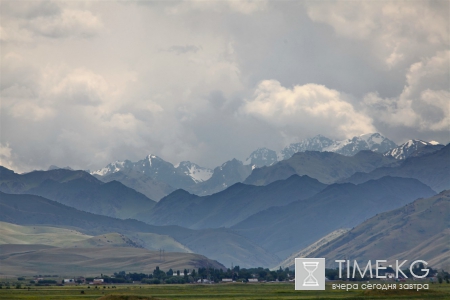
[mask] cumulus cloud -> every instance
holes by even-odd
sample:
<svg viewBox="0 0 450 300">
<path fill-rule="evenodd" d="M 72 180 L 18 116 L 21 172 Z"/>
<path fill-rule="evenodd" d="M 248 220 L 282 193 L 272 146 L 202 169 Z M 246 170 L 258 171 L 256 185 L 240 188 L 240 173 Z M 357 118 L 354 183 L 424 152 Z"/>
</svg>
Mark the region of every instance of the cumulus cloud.
<svg viewBox="0 0 450 300">
<path fill-rule="evenodd" d="M 381 2 L 369 1 L 346 1 L 326 2 L 307 2 L 308 15 L 313 21 L 327 24 L 333 27 L 337 34 L 346 38 L 353 39 L 368 40 L 372 45 L 373 52 L 389 69 L 406 60 L 407 64 L 417 53 L 426 54 L 438 47 L 448 47 L 450 42 L 448 21 L 449 1 L 415 1 L 413 6 L 409 1 L 385 1 Z"/>
<path fill-rule="evenodd" d="M 276 80 L 265 80 L 260 83 L 256 89 L 254 97 L 247 102 L 243 108 L 243 112 L 261 118 L 273 124 L 279 128 L 293 132 L 300 130 L 317 134 L 324 132 L 331 136 L 338 137 L 350 137 L 364 133 L 377 131 L 371 123 L 371 119 L 363 114 L 356 111 L 352 105 L 344 100 L 344 96 L 336 90 L 329 89 L 325 86 L 314 84 L 310 84 L 299 86 L 295 86 L 291 89 L 284 87 Z"/>
<path fill-rule="evenodd" d="M 406 84 L 402 92 L 398 97 L 390 98 L 382 98 L 376 93 L 369 93 L 364 99 L 364 104 L 367 105 L 367 112 L 372 115 L 375 119 L 392 126 L 404 126 L 417 129 L 420 131 L 435 131 L 448 132 L 450 125 L 450 107 L 449 103 L 450 95 L 450 72 L 449 68 L 450 62 L 450 51 L 437 52 L 434 57 L 412 64 L 406 76 Z"/>
</svg>

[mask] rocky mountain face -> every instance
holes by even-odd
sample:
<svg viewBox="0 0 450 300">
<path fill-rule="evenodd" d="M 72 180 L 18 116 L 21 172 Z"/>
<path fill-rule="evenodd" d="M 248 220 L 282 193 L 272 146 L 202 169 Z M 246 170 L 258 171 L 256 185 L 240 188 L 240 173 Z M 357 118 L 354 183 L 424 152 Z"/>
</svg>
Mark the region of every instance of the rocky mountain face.
<svg viewBox="0 0 450 300">
<path fill-rule="evenodd" d="M 258 167 L 267 166 L 277 162 L 277 154 L 275 151 L 265 148 L 260 148 L 252 152 L 249 156 L 244 163 L 247 165 L 251 165 L 253 167 Z"/>
<path fill-rule="evenodd" d="M 175 166 L 154 155 L 148 155 L 146 158 L 137 162 L 132 162 L 128 160 L 114 162 L 99 170 L 90 173 L 102 181 L 107 182 L 113 180 L 117 180 L 130 187 L 142 193 L 153 197 L 152 199 L 158 200 L 167 195 L 176 189 L 183 189 L 199 195 L 209 195 L 220 191 L 238 182 L 242 182 L 251 172 L 252 166 L 243 164 L 242 162 L 235 159 L 226 162 L 213 170 L 202 167 L 194 163 L 188 161 L 184 161 Z"/>
<path fill-rule="evenodd" d="M 209 171 L 202 168 L 200 168 L 196 165 L 185 162 L 177 168 L 172 164 L 156 156 L 151 154 L 144 159 L 134 163 L 128 160 L 115 162 L 107 165 L 106 167 L 91 173 L 92 175 L 103 176 L 109 175 L 117 172 L 126 170 L 127 171 L 132 170 L 159 181 L 164 182 L 173 187 L 186 189 L 194 184 L 203 177 L 206 178 L 205 174 Z"/>
<path fill-rule="evenodd" d="M 400 160 L 405 159 L 411 156 L 419 156 L 439 150 L 445 146 L 435 142 L 427 142 L 420 140 L 409 140 L 401 145 L 394 148 L 388 151 L 383 155 L 390 156 Z"/>
<path fill-rule="evenodd" d="M 337 141 L 333 140 L 321 135 L 319 135 L 303 140 L 298 143 L 293 143 L 283 149 L 277 153 L 275 151 L 265 148 L 258 149 L 252 153 L 246 161 L 247 164 L 255 165 L 256 167 L 269 166 L 277 162 L 291 158 L 296 153 L 309 151 L 332 152 L 348 156 L 352 156 L 361 151 L 366 150 L 370 150 L 379 153 L 384 153 L 392 149 L 397 146 L 394 142 L 385 137 L 379 133 L 370 133 L 348 139 Z"/>
</svg>

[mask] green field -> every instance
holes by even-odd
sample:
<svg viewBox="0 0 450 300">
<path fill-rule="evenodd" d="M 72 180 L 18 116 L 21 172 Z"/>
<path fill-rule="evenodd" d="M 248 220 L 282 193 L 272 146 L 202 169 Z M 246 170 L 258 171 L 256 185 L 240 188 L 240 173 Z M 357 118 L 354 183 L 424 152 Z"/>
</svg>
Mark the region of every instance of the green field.
<svg viewBox="0 0 450 300">
<path fill-rule="evenodd" d="M 294 291 L 294 283 L 268 283 L 262 284 L 234 283 L 230 284 L 196 285 L 198 284 L 172 285 L 116 285 L 117 289 L 112 286 L 101 286 L 97 288 L 85 286 L 45 287 L 34 287 L 18 289 L 13 288 L 0 290 L 0 299 L 14 300 L 19 299 L 52 299 L 56 300 L 89 299 L 114 300 L 175 299 L 273 299 L 428 299 L 450 299 L 450 284 L 430 284 L 430 289 L 425 291 L 405 290 L 383 291 L 366 291 L 360 290 L 352 291 L 332 290 L 330 284 L 325 291 Z"/>
</svg>

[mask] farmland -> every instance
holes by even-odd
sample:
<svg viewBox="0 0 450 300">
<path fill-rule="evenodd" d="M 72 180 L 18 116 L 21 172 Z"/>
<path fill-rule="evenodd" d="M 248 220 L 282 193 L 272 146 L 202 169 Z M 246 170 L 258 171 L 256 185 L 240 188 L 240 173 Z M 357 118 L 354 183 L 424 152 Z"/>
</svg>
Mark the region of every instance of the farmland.
<svg viewBox="0 0 450 300">
<path fill-rule="evenodd" d="M 368 291 L 360 290 L 349 291 L 332 289 L 328 283 L 325 291 L 294 291 L 294 283 L 267 283 L 263 284 L 233 283 L 231 284 L 216 284 L 206 285 L 194 284 L 172 285 L 108 285 L 95 287 L 86 285 L 74 286 L 50 286 L 40 287 L 34 286 L 17 289 L 13 286 L 7 290 L 4 285 L 0 292 L 0 299 L 21 300 L 28 300 L 47 299 L 51 300 L 61 299 L 70 300 L 74 299 L 129 300 L 139 299 L 143 300 L 148 299 L 221 299 L 225 300 L 234 299 L 250 300 L 255 299 L 387 299 L 450 299 L 450 284 L 430 284 L 430 289 L 421 291 L 411 290 Z"/>
</svg>

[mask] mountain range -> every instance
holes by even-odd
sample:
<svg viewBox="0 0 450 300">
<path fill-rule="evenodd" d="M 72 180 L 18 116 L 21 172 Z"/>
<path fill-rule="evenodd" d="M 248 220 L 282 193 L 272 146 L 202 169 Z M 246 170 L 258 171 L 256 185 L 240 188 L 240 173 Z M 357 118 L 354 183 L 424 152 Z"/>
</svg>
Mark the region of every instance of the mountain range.
<svg viewBox="0 0 450 300">
<path fill-rule="evenodd" d="M 316 194 L 326 188 L 326 185 L 321 183 L 318 180 L 305 176 L 294 175 L 287 179 L 274 182 L 266 186 L 256 186 L 237 183 L 223 191 L 209 196 L 201 197 L 179 190 L 163 198 L 152 210 L 150 214 L 139 216 L 140 220 L 144 221 L 150 224 L 161 225 L 177 225 L 193 229 L 204 228 L 211 228 L 230 227 L 252 215 L 267 208 L 286 205 L 294 201 L 308 198 Z"/>
<path fill-rule="evenodd" d="M 217 193 L 238 182 L 244 182 L 254 169 L 272 165 L 290 158 L 296 153 L 309 151 L 330 152 L 352 157 L 361 151 L 370 151 L 383 154 L 387 157 L 399 160 L 411 156 L 417 156 L 440 149 L 444 145 L 439 145 L 435 142 L 425 142 L 417 140 L 409 141 L 402 145 L 398 146 L 393 142 L 379 133 L 370 133 L 348 139 L 336 141 L 320 135 L 303 140 L 298 143 L 291 144 L 278 152 L 267 148 L 260 148 L 252 152 L 244 162 L 234 159 L 226 162 L 212 170 L 188 161 L 184 161 L 176 165 L 170 163 L 155 155 L 151 154 L 145 158 L 136 162 L 132 162 L 128 160 L 114 162 L 101 169 L 91 172 L 95 177 L 104 182 L 116 180 L 156 201 L 176 190 L 181 188 L 191 193 L 202 196 Z"/>
<path fill-rule="evenodd" d="M 243 221 L 231 227 L 242 235 L 247 237 L 281 258 L 307 246 L 333 231 L 342 228 L 351 228 L 378 213 L 402 206 L 420 197 L 429 197 L 436 193 L 426 185 L 415 179 L 388 177 L 373 180 L 357 185 L 348 183 L 342 184 L 332 184 L 312 197 L 302 200 L 298 200 L 284 206 L 270 208 L 255 214 Z"/>
<path fill-rule="evenodd" d="M 288 159 L 277 163 L 273 165 L 254 169 L 250 175 L 246 179 L 243 183 L 255 185 L 266 185 L 277 180 L 285 179 L 295 174 L 302 176 L 306 175 L 316 179 L 323 183 L 329 184 L 350 176 L 357 172 L 369 172 L 379 167 L 397 162 L 395 159 L 375 152 L 365 150 L 360 152 L 353 156 L 346 156 L 331 152 L 322 152 L 314 151 L 298 152 Z"/>
<path fill-rule="evenodd" d="M 152 209 L 156 202 L 117 181 L 113 181 L 106 183 L 100 181 L 86 172 L 82 171 L 74 171 L 66 169 L 57 169 L 46 171 L 35 171 L 24 174 L 17 174 L 5 168 L 0 166 L 0 191 L 8 193 L 14 193 L 38 195 L 76 208 L 85 211 L 123 219 L 130 218 L 134 218 L 137 213 L 148 212 Z"/>
<path fill-rule="evenodd" d="M 278 263 L 278 258 L 250 240 L 229 229 L 214 229 L 194 230 L 176 226 L 155 226 L 131 219 L 123 220 L 81 211 L 76 209 L 39 196 L 23 194 L 8 194 L 0 192 L 0 221 L 21 225 L 42 225 L 72 229 L 90 235 L 99 235 L 114 232 L 122 234 L 145 248 L 154 249 L 151 243 L 155 241 L 155 235 L 170 237 L 177 242 L 185 246 L 189 250 L 220 262 L 228 266 L 232 264 L 249 267 L 256 266 L 269 266 Z"/>
<path fill-rule="evenodd" d="M 137 162 L 119 161 L 92 173 L 53 166 L 48 170 L 19 174 L 0 166 L 0 219 L 2 223 L 0 244 L 26 244 L 32 249 L 40 239 L 46 246 L 71 248 L 96 247 L 130 247 L 151 250 L 163 248 L 169 251 L 195 252 L 228 266 L 232 264 L 247 267 L 263 266 L 267 267 L 286 266 L 295 255 L 307 255 L 324 250 L 327 245 L 336 245 L 327 250 L 330 256 L 339 256 L 342 252 L 332 252 L 345 246 L 337 242 L 345 236 L 347 245 L 356 245 L 344 251 L 354 251 L 356 258 L 365 256 L 356 249 L 367 249 L 363 244 L 377 243 L 385 236 L 369 230 L 370 240 L 364 238 L 364 230 L 360 230 L 358 235 L 348 235 L 347 230 L 358 226 L 377 215 L 408 205 L 418 198 L 428 198 L 440 191 L 450 189 L 450 145 L 414 140 L 393 147 L 389 140 L 378 134 L 370 134 L 339 142 L 318 136 L 290 148 L 298 152 L 280 162 L 281 154 L 266 148 L 257 149 L 244 163 L 234 158 L 211 170 L 186 161 L 175 166 L 152 154 Z M 429 241 L 437 245 L 434 251 L 423 242 L 414 246 L 415 251 L 426 254 L 437 264 L 442 264 L 442 256 L 435 251 L 445 251 L 439 244 L 448 237 L 447 231 L 439 226 Z M 390 214 L 382 221 L 407 231 L 406 223 Z M 429 206 L 423 213 L 428 213 L 440 221 L 439 210 Z M 391 248 L 391 253 L 409 255 L 403 247 Z M 47 226 L 42 234 L 36 231 L 35 226 Z M 33 229 L 13 227 L 33 225 Z M 32 232 L 32 239 L 22 232 Z M 439 206 L 441 212 L 445 212 L 446 206 Z M 413 232 L 419 231 L 420 227 L 413 227 Z M 403 215 L 406 219 L 414 217 Z"/>
<path fill-rule="evenodd" d="M 411 156 L 402 161 L 399 165 L 386 166 L 378 168 L 367 173 L 363 173 L 359 172 L 354 174 L 348 178 L 339 182 L 349 182 L 357 184 L 370 180 L 380 178 L 387 175 L 396 177 L 415 178 L 426 184 L 438 192 L 439 192 L 445 189 L 450 189 L 450 143 L 433 152 L 426 152 L 419 156 Z"/>
</svg>

